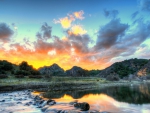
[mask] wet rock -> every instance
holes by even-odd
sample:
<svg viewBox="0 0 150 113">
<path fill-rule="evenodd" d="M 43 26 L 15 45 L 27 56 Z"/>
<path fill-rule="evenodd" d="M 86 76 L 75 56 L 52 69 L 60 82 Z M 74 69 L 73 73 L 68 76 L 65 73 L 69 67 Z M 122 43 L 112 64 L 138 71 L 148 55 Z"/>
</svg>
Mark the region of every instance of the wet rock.
<svg viewBox="0 0 150 113">
<path fill-rule="evenodd" d="M 33 104 L 34 103 L 30 101 L 29 104 Z"/>
<path fill-rule="evenodd" d="M 40 100 L 42 99 L 38 96 L 35 96 L 34 100 Z"/>
<path fill-rule="evenodd" d="M 67 113 L 69 112 L 64 110 L 60 110 L 56 113 Z M 69 113 L 71 113 L 70 111 Z"/>
<path fill-rule="evenodd" d="M 102 112 L 98 112 L 101 113 L 109 113 L 111 112 L 104 111 Z"/>
<path fill-rule="evenodd" d="M 88 103 L 84 102 L 85 103 L 76 103 L 75 102 L 74 107 L 81 109 L 83 111 L 88 111 L 90 109 L 90 105 Z"/>
<path fill-rule="evenodd" d="M 44 101 L 45 100 L 38 100 L 36 101 L 35 101 L 34 105 L 38 106 L 39 108 L 40 106 Z"/>
<path fill-rule="evenodd" d="M 53 105 L 57 103 L 53 100 L 48 100 L 47 103 L 47 105 Z"/>
<path fill-rule="evenodd" d="M 1 100 L 0 102 L 5 102 L 5 100 Z"/>
<path fill-rule="evenodd" d="M 90 113 L 101 113 L 98 111 L 90 111 Z"/>
<path fill-rule="evenodd" d="M 59 112 L 55 109 L 48 109 L 44 112 L 47 113 L 57 113 Z"/>
<path fill-rule="evenodd" d="M 30 106 L 32 104 L 26 103 L 25 106 Z"/>
<path fill-rule="evenodd" d="M 49 107 L 49 105 L 45 105 L 41 110 L 43 112 L 45 112 Z"/>
<path fill-rule="evenodd" d="M 71 105 L 73 105 L 77 103 L 77 100 L 74 101 L 69 103 Z"/>
<path fill-rule="evenodd" d="M 41 108 L 45 106 L 47 103 L 47 101 L 44 101 L 40 106 Z"/>
<path fill-rule="evenodd" d="M 22 102 L 17 102 L 17 104 L 22 104 Z"/>
<path fill-rule="evenodd" d="M 38 108 L 40 108 L 44 107 L 47 103 L 47 101 L 43 101 L 45 100 L 41 101 L 42 102 L 38 103 Z"/>
</svg>

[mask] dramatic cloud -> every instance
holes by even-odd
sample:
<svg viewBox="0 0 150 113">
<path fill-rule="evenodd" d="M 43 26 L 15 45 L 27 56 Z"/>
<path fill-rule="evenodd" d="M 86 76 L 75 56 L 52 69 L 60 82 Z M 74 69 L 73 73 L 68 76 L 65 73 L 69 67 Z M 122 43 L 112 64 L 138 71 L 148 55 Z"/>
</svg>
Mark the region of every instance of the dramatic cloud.
<svg viewBox="0 0 150 113">
<path fill-rule="evenodd" d="M 74 16 L 78 19 L 82 19 L 81 20 L 85 18 L 83 17 L 84 11 L 80 10 L 82 11 L 76 12 L 74 12 Z"/>
<path fill-rule="evenodd" d="M 59 23 L 63 26 L 62 27 L 66 29 L 71 27 L 72 22 L 76 20 L 76 19 L 80 19 L 81 20 L 85 18 L 83 16 L 84 12 L 82 10 L 78 12 L 74 12 L 73 14 L 69 14 L 65 17 L 64 18 L 60 18 L 59 20 L 54 19 L 54 23 L 56 24 Z"/>
<path fill-rule="evenodd" d="M 43 39 L 47 40 L 47 39 L 51 38 L 51 34 L 52 30 L 51 29 L 53 28 L 46 23 L 44 23 L 41 27 L 41 31 L 36 34 L 37 38 L 39 39 Z"/>
<path fill-rule="evenodd" d="M 0 41 L 6 42 L 10 40 L 10 36 L 13 35 L 14 32 L 12 31 L 6 23 L 0 23 Z"/>
<path fill-rule="evenodd" d="M 129 26 L 130 25 L 120 23 L 120 20 L 118 19 L 113 20 L 115 19 L 112 20 L 100 29 L 98 33 L 99 33 L 97 40 L 97 42 L 96 47 L 95 45 L 96 50 L 101 49 L 103 48 L 108 49 L 112 46 L 116 44 L 118 40 L 122 37 Z"/>
<path fill-rule="evenodd" d="M 143 58 L 139 56 L 143 56 L 144 58 L 149 58 L 147 57 L 146 56 L 150 56 L 148 55 L 147 55 L 143 54 L 143 51 L 139 51 L 141 52 L 137 55 L 137 50 L 139 53 L 138 47 L 139 49 L 139 47 L 145 40 L 149 38 L 150 34 L 149 31 L 150 33 L 150 24 L 149 22 L 145 22 L 141 20 L 138 20 L 136 23 L 135 29 L 131 31 L 129 32 L 131 33 L 126 33 L 122 36 L 120 37 L 123 37 L 118 39 L 120 40 L 108 49 L 106 48 L 107 49 L 102 49 L 99 51 L 103 54 L 99 54 L 100 59 L 101 58 L 104 58 L 108 60 L 106 61 L 112 63 L 119 61 L 118 60 L 119 57 L 120 61 L 125 59 L 123 58 L 126 57 L 126 59 L 132 58 L 134 57 L 138 57 Z M 117 59 L 115 60 L 112 59 Z M 111 61 L 112 60 L 113 60 L 113 62 Z M 144 56 L 145 55 L 145 57 Z"/>
<path fill-rule="evenodd" d="M 141 10 L 146 11 L 148 11 L 149 13 L 150 9 L 150 0 L 141 0 L 140 2 L 140 6 Z"/>
<path fill-rule="evenodd" d="M 104 16 L 110 18 L 116 18 L 116 16 L 120 13 L 116 10 L 110 10 L 104 9 Z"/>
<path fill-rule="evenodd" d="M 32 43 L 29 39 L 31 38 L 23 38 L 22 43 L 15 41 L 17 42 L 2 43 L 5 41 L 9 41 L 10 37 L 14 32 L 4 23 L 0 24 L 0 53 L 1 59 L 7 59 L 12 62 L 17 64 L 24 60 L 28 61 L 28 63 L 33 65 L 36 68 L 46 65 L 50 65 L 54 63 L 57 63 L 65 69 L 68 69 L 75 65 L 80 66 L 86 69 L 102 69 L 117 61 L 119 61 L 134 57 L 149 58 L 150 54 L 148 54 L 149 50 L 148 46 L 142 44 L 150 37 L 150 22 L 148 21 L 140 15 L 139 11 L 134 12 L 132 15 L 132 19 L 134 19 L 134 23 L 130 25 L 125 23 L 121 21 L 121 19 L 116 18 L 118 14 L 118 10 L 108 10 L 104 9 L 104 16 L 112 20 L 100 27 L 97 33 L 97 37 L 88 32 L 80 23 L 76 23 L 76 19 L 84 19 L 83 15 L 84 13 L 83 11 L 75 12 L 71 14 L 67 14 L 67 16 L 53 21 L 57 23 L 61 24 L 64 29 L 65 27 L 64 33 L 61 37 L 57 34 L 52 35 L 52 27 L 45 23 L 41 26 L 39 31 L 36 35 L 37 38 Z M 12 26 L 15 30 L 16 25 L 13 22 Z M 95 42 L 92 39 L 97 38 Z M 143 7 L 144 1 L 141 6 Z M 143 10 L 147 10 L 144 7 Z M 9 54 L 9 58 L 7 57 Z"/>
</svg>

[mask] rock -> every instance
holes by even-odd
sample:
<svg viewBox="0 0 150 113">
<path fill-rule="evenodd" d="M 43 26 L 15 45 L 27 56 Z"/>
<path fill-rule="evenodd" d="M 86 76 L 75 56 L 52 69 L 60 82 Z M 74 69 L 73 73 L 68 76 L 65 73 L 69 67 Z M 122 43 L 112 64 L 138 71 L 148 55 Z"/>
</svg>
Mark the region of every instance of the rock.
<svg viewBox="0 0 150 113">
<path fill-rule="evenodd" d="M 28 103 L 26 103 L 25 106 L 30 106 L 30 104 Z"/>
<path fill-rule="evenodd" d="M 48 100 L 47 103 L 47 105 L 53 105 L 57 103 L 53 100 Z"/>
<path fill-rule="evenodd" d="M 73 105 L 77 103 L 77 101 L 74 101 L 69 103 L 71 105 Z"/>
<path fill-rule="evenodd" d="M 22 102 L 17 102 L 17 104 L 22 104 Z"/>
<path fill-rule="evenodd" d="M 39 107 L 41 106 L 41 105 L 44 101 L 45 100 L 39 100 L 35 101 L 35 104 L 33 104 Z"/>
<path fill-rule="evenodd" d="M 40 108 L 44 107 L 47 103 L 48 102 L 43 100 L 42 103 L 41 102 L 38 106 L 38 108 Z"/>
<path fill-rule="evenodd" d="M 90 109 L 90 105 L 88 103 L 84 102 L 85 103 L 76 103 L 75 102 L 74 107 L 79 108 L 83 111 L 88 111 Z"/>
<path fill-rule="evenodd" d="M 98 112 L 101 113 L 112 113 L 110 112 L 104 111 L 102 112 Z"/>
<path fill-rule="evenodd" d="M 5 100 L 1 100 L 0 102 L 5 102 Z"/>
<path fill-rule="evenodd" d="M 90 113 L 100 113 L 102 112 L 96 111 L 90 111 Z"/>
<path fill-rule="evenodd" d="M 44 112 L 47 113 L 57 113 L 59 112 L 55 109 L 48 109 Z"/>
<path fill-rule="evenodd" d="M 49 105 L 47 105 L 43 106 L 44 107 L 40 110 L 43 112 L 45 112 L 49 107 Z"/>
</svg>

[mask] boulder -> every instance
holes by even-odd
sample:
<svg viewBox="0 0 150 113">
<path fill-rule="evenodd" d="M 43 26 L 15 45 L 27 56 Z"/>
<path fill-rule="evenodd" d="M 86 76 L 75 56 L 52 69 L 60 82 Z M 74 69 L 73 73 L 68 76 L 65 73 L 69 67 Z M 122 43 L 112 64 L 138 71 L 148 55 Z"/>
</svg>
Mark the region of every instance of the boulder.
<svg viewBox="0 0 150 113">
<path fill-rule="evenodd" d="M 82 103 L 76 103 L 75 102 L 74 107 L 81 109 L 83 111 L 88 111 L 90 109 L 90 105 L 88 103 L 84 102 Z"/>
<path fill-rule="evenodd" d="M 55 101 L 50 99 L 50 100 L 47 101 L 47 105 L 53 105 L 57 103 Z"/>
</svg>

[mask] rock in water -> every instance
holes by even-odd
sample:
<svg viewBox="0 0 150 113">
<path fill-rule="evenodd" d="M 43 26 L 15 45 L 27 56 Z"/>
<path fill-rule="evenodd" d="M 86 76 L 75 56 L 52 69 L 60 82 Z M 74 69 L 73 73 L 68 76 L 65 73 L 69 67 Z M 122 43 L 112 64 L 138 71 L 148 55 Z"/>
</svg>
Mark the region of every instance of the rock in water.
<svg viewBox="0 0 150 113">
<path fill-rule="evenodd" d="M 53 105 L 57 103 L 53 100 L 48 100 L 47 103 L 47 105 Z"/>
<path fill-rule="evenodd" d="M 75 102 L 74 107 L 81 109 L 83 111 L 88 111 L 90 109 L 90 105 L 88 103 L 84 102 L 85 103 L 76 103 Z"/>
</svg>

